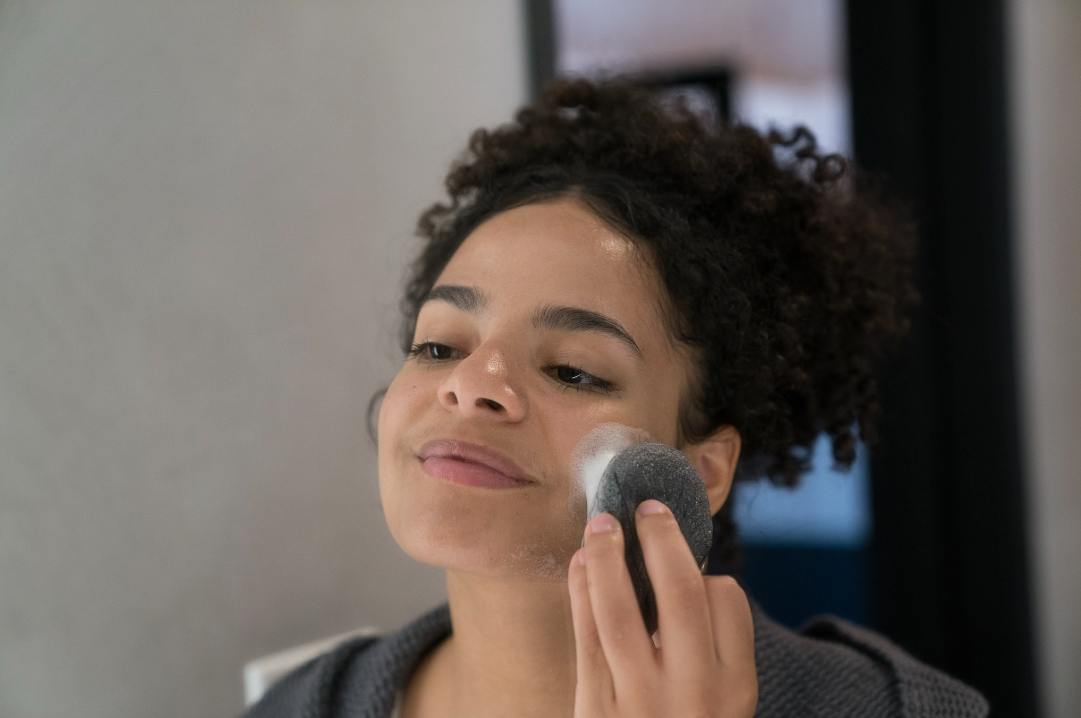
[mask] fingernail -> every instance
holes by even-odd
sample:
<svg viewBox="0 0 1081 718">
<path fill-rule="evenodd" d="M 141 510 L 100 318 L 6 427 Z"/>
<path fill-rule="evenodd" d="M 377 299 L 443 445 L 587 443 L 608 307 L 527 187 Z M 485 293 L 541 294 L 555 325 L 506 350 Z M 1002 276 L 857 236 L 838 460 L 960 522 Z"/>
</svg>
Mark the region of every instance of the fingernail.
<svg viewBox="0 0 1081 718">
<path fill-rule="evenodd" d="M 586 558 L 584 549 L 579 549 L 576 553 L 579 565 L 584 566 Z"/>
<path fill-rule="evenodd" d="M 618 523 L 614 517 L 607 513 L 603 513 L 595 517 L 591 523 L 591 531 L 594 533 L 613 531 L 618 528 Z"/>
<path fill-rule="evenodd" d="M 640 515 L 647 515 L 663 513 L 668 511 L 667 507 L 662 503 L 653 499 L 648 499 L 639 505 L 637 510 Z"/>
</svg>

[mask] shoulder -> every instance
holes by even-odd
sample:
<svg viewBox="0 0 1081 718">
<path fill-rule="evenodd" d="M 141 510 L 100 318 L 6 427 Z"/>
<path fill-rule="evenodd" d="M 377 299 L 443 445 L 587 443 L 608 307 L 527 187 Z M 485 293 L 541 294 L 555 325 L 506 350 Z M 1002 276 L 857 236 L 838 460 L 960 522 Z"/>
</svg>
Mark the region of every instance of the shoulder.
<svg viewBox="0 0 1081 718">
<path fill-rule="evenodd" d="M 977 691 L 914 658 L 884 637 L 869 630 L 835 617 L 818 617 L 795 632 L 772 621 L 754 605 L 756 663 L 759 676 L 759 706 L 756 716 L 774 718 L 785 716 L 877 716 L 903 718 L 982 718 L 988 714 L 987 702 Z"/>
<path fill-rule="evenodd" d="M 295 669 L 272 686 L 261 700 L 249 708 L 242 718 L 280 718 L 298 716 L 309 718 L 327 718 L 340 715 L 362 715 L 379 716 L 390 715 L 397 692 L 407 681 L 415 665 L 428 650 L 450 633 L 451 626 L 448 606 L 444 604 L 423 615 L 397 632 L 383 637 L 366 637 L 350 640 Z"/>
</svg>

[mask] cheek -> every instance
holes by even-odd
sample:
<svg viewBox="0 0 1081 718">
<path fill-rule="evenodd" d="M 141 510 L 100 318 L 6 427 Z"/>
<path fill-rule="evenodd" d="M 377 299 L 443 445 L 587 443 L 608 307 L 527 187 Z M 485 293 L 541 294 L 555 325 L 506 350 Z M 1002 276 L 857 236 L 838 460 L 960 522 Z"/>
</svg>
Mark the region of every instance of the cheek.
<svg viewBox="0 0 1081 718">
<path fill-rule="evenodd" d="M 416 420 L 438 402 L 438 389 L 440 378 L 436 373 L 407 362 L 389 385 L 381 402 L 378 420 L 378 447 L 381 455 L 385 449 L 393 449 Z"/>
<path fill-rule="evenodd" d="M 389 461 L 393 454 L 392 448 L 398 443 L 407 413 L 408 400 L 408 393 L 401 388 L 400 373 L 387 389 L 380 404 L 377 428 L 377 445 L 381 483 L 383 478 L 385 462 Z"/>
<path fill-rule="evenodd" d="M 637 396 L 627 403 L 632 407 L 628 412 L 631 416 L 625 423 L 648 432 L 654 441 L 673 446 L 677 443 L 678 433 L 680 398 L 680 389 L 676 384 L 667 383 L 658 383 L 644 387 Z"/>
<path fill-rule="evenodd" d="M 629 396 L 618 402 L 607 402 L 586 412 L 579 407 L 564 407 L 559 411 L 553 412 L 553 417 L 548 423 L 551 427 L 552 445 L 560 447 L 561 461 L 560 470 L 566 472 L 571 464 L 573 451 L 581 439 L 602 424 L 617 424 L 645 431 L 656 441 L 671 444 L 676 441 L 677 413 L 677 401 L 662 391 L 642 391 L 640 396 Z"/>
<path fill-rule="evenodd" d="M 403 369 L 395 378 L 388 387 L 380 404 L 377 435 L 379 451 L 382 454 L 390 440 L 391 434 L 396 434 L 400 427 L 403 415 L 408 408 L 410 391 L 405 386 L 408 380 Z"/>
<path fill-rule="evenodd" d="M 402 369 L 389 386 L 380 405 L 377 434 L 379 486 L 385 516 L 392 530 L 397 524 L 400 493 L 399 473 L 402 471 L 400 449 L 405 433 L 424 409 L 422 398 L 425 388 L 408 365 Z"/>
</svg>

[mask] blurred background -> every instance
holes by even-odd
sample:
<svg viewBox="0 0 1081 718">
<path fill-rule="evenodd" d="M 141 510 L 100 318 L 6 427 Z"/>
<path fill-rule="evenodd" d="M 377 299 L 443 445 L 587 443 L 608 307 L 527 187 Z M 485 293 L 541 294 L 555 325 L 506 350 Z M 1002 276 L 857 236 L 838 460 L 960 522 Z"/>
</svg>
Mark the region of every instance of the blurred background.
<svg viewBox="0 0 1081 718">
<path fill-rule="evenodd" d="M 911 339 L 884 373 L 884 442 L 847 472 L 835 471 L 823 442 L 813 471 L 795 493 L 749 484 L 736 495 L 748 589 L 777 619 L 795 626 L 817 612 L 833 612 L 884 632 L 912 653 L 985 691 L 997 716 L 1081 716 L 1081 242 L 1081 6 L 1075 0 L 879 0 L 457 0 L 275 1 L 0 0 L 0 717 L 234 716 L 242 709 L 241 665 L 251 658 L 365 625 L 391 631 L 445 598 L 441 572 L 415 564 L 397 548 L 383 522 L 364 409 L 397 368 L 396 307 L 416 215 L 441 195 L 442 176 L 474 127 L 502 123 L 552 75 L 631 73 L 685 95 L 719 120 L 783 127 L 806 123 L 826 149 L 855 157 L 913 206 L 925 241 L 919 274 L 925 298 Z"/>
</svg>

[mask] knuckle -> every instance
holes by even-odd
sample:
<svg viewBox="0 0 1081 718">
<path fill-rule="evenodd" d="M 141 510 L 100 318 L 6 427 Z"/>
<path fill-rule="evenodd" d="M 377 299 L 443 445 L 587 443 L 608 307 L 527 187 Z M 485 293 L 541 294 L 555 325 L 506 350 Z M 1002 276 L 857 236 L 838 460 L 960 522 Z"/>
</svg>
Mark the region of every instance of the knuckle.
<svg viewBox="0 0 1081 718">
<path fill-rule="evenodd" d="M 757 682 L 754 682 L 742 689 L 734 691 L 734 695 L 731 695 L 733 706 L 737 708 L 737 715 L 746 716 L 752 715 L 757 706 L 758 698 L 758 691 Z"/>
<path fill-rule="evenodd" d="M 631 617 L 622 612 L 613 612 L 605 622 L 604 632 L 613 643 L 621 643 L 628 640 L 634 636 L 634 622 Z"/>
<path fill-rule="evenodd" d="M 705 591 L 702 577 L 697 575 L 674 577 L 665 589 L 671 602 L 683 606 L 689 606 L 701 603 L 704 598 Z"/>
<path fill-rule="evenodd" d="M 717 687 L 723 697 L 724 703 L 732 712 L 734 716 L 752 716 L 758 704 L 759 690 L 756 671 L 752 670 L 748 672 L 739 672 L 735 674 L 730 674 L 727 679 L 719 682 Z"/>
<path fill-rule="evenodd" d="M 593 660 L 602 661 L 604 657 L 603 647 L 600 642 L 599 634 L 595 630 L 589 632 L 582 637 L 586 644 L 584 648 L 585 655 L 588 660 Z"/>
<path fill-rule="evenodd" d="M 674 713 L 669 712 L 663 713 L 658 713 L 658 715 L 678 715 L 682 718 L 711 718 L 717 714 L 718 704 L 711 702 L 706 696 L 682 696 L 675 702 L 678 707 L 678 711 Z"/>
<path fill-rule="evenodd" d="M 735 578 L 729 575 L 721 575 L 721 576 L 712 577 L 720 590 L 729 591 L 734 591 L 742 593 L 742 589 L 739 585 Z"/>
<path fill-rule="evenodd" d="M 721 576 L 712 576 L 708 578 L 711 588 L 711 593 L 727 602 L 736 600 L 745 599 L 745 594 L 742 588 L 736 580 L 732 577 L 727 575 Z"/>
</svg>

